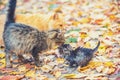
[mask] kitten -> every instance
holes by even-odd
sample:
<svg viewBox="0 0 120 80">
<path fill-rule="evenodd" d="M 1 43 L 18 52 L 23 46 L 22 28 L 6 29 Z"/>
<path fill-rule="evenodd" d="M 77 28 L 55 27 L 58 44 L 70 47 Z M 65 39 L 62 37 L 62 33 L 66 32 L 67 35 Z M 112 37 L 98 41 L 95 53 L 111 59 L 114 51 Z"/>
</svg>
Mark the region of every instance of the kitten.
<svg viewBox="0 0 120 80">
<path fill-rule="evenodd" d="M 15 12 L 16 4 L 17 0 L 9 0 L 8 11 L 5 24 L 3 35 L 3 39 L 5 47 L 6 57 L 6 67 L 11 67 L 11 65 L 10 58 L 13 53 L 17 54 L 20 59 L 20 60 L 24 60 L 23 58 L 23 54 L 31 53 L 32 56 L 34 60 L 36 66 L 40 66 L 42 65 L 42 56 L 40 56 L 41 59 L 39 59 L 39 55 L 37 54 L 40 52 L 42 54 L 41 52 L 45 50 L 50 49 L 55 46 L 52 45 L 57 45 L 61 43 L 61 45 L 64 41 L 64 37 L 62 33 L 58 30 L 51 30 L 46 32 L 42 31 L 40 31 L 30 26 L 24 24 L 16 23 L 15 22 L 14 16 Z"/>
<path fill-rule="evenodd" d="M 83 67 L 87 65 L 90 61 L 92 59 L 93 55 L 97 50 L 100 45 L 100 41 L 99 41 L 97 46 L 93 49 L 86 48 L 80 47 L 79 47 L 74 50 L 70 47 L 72 46 L 68 44 L 61 45 L 59 48 L 59 50 L 60 54 L 64 56 L 63 59 L 64 57 L 67 61 L 67 65 L 68 63 L 70 67 L 76 67 L 80 66 Z"/>
</svg>

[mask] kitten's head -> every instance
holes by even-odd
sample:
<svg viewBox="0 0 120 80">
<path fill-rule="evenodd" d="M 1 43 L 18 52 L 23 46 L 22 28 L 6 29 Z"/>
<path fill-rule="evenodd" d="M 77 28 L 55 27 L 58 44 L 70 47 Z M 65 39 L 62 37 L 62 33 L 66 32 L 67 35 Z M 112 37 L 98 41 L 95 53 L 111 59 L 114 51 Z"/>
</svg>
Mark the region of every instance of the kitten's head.
<svg viewBox="0 0 120 80">
<path fill-rule="evenodd" d="M 60 53 L 60 57 L 65 58 L 67 58 L 70 54 L 73 49 L 71 45 L 69 44 L 62 44 L 62 45 L 58 47 L 59 53 Z"/>
<path fill-rule="evenodd" d="M 65 26 L 64 16 L 62 12 L 56 12 L 52 13 L 52 15 L 50 16 L 49 23 L 49 29 L 52 29 L 50 30 L 55 29 L 62 29 L 63 30 Z"/>
<path fill-rule="evenodd" d="M 47 32 L 48 38 L 47 42 L 49 47 L 51 48 L 62 44 L 65 42 L 64 32 L 63 34 L 60 30 L 56 29 L 57 30 L 51 30 Z"/>
</svg>

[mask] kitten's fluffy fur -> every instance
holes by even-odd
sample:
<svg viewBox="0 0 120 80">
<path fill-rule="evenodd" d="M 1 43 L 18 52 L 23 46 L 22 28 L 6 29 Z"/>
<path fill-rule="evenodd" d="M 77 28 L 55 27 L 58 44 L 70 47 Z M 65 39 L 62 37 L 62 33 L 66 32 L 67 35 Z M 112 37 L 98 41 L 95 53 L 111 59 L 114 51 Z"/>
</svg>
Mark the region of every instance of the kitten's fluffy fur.
<svg viewBox="0 0 120 80">
<path fill-rule="evenodd" d="M 16 23 L 15 22 L 14 16 L 15 12 L 16 4 L 17 0 L 9 0 L 8 11 L 6 20 L 3 34 L 3 38 L 5 46 L 6 58 L 6 67 L 11 67 L 10 56 L 11 58 L 12 53 L 16 53 L 20 59 L 20 60 L 24 60 L 23 58 L 23 54 L 31 53 L 31 55 L 32 55 L 35 62 L 36 66 L 40 66 L 42 65 L 42 61 L 39 57 L 38 53 L 43 51 L 47 49 L 50 49 L 55 46 L 52 45 L 58 45 L 58 43 L 63 43 L 64 41 L 64 36 L 58 31 L 60 30 L 51 30 L 46 32 L 42 31 L 40 31 L 30 26 L 24 24 Z"/>
<path fill-rule="evenodd" d="M 59 51 L 62 56 L 62 57 L 66 59 L 68 64 L 69 64 L 70 67 L 76 67 L 80 66 L 83 67 L 87 65 L 90 61 L 92 59 L 93 55 L 97 50 L 100 45 L 100 40 L 97 45 L 94 49 L 85 48 L 81 47 L 79 47 L 74 50 L 72 49 L 71 45 L 67 44 L 64 44 L 59 47 Z"/>
</svg>

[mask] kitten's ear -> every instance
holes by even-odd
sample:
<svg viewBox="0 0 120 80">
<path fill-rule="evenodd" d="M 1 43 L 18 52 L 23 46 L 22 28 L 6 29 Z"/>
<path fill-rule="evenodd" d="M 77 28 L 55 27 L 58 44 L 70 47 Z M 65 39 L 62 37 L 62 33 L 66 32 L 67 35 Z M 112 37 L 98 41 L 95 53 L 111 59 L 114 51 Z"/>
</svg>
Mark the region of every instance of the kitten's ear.
<svg viewBox="0 0 120 80">
<path fill-rule="evenodd" d="M 53 39 L 57 37 L 58 33 L 55 31 L 48 31 L 48 38 Z"/>
</svg>

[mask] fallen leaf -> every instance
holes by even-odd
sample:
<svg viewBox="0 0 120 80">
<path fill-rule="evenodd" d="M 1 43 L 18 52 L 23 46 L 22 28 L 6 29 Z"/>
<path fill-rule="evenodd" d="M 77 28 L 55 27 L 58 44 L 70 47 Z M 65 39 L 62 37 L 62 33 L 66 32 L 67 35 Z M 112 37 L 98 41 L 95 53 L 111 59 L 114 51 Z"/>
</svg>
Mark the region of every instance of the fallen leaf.
<svg viewBox="0 0 120 80">
<path fill-rule="evenodd" d="M 52 70 L 52 66 L 47 65 L 43 65 L 41 68 L 42 71 L 44 72 L 48 72 Z"/>
<path fill-rule="evenodd" d="M 26 67 L 24 65 L 20 65 L 18 68 L 19 71 L 22 72 L 26 72 Z"/>
<path fill-rule="evenodd" d="M 60 63 L 64 63 L 64 59 L 62 58 L 57 58 L 57 63 L 62 64 Z"/>
<path fill-rule="evenodd" d="M 87 34 L 86 32 L 81 32 L 80 34 L 80 38 L 84 38 L 83 39 L 89 36 Z"/>
<path fill-rule="evenodd" d="M 103 21 L 103 19 L 96 19 L 95 22 L 95 24 L 101 25 Z"/>
<path fill-rule="evenodd" d="M 70 78 L 76 78 L 76 74 L 65 74 L 64 77 L 69 79 Z"/>
<path fill-rule="evenodd" d="M 35 78 L 35 71 L 34 70 L 30 70 L 26 72 L 25 75 L 27 77 Z"/>
<path fill-rule="evenodd" d="M 0 58 L 4 58 L 5 56 L 5 54 L 4 53 L 0 53 Z"/>
<path fill-rule="evenodd" d="M 61 75 L 61 71 L 57 70 L 53 71 L 52 73 L 55 77 L 56 78 L 60 77 Z"/>
<path fill-rule="evenodd" d="M 0 77 L 0 80 L 20 80 L 25 76 L 21 75 L 9 75 L 5 76 L 4 75 L 1 79 Z"/>
</svg>

